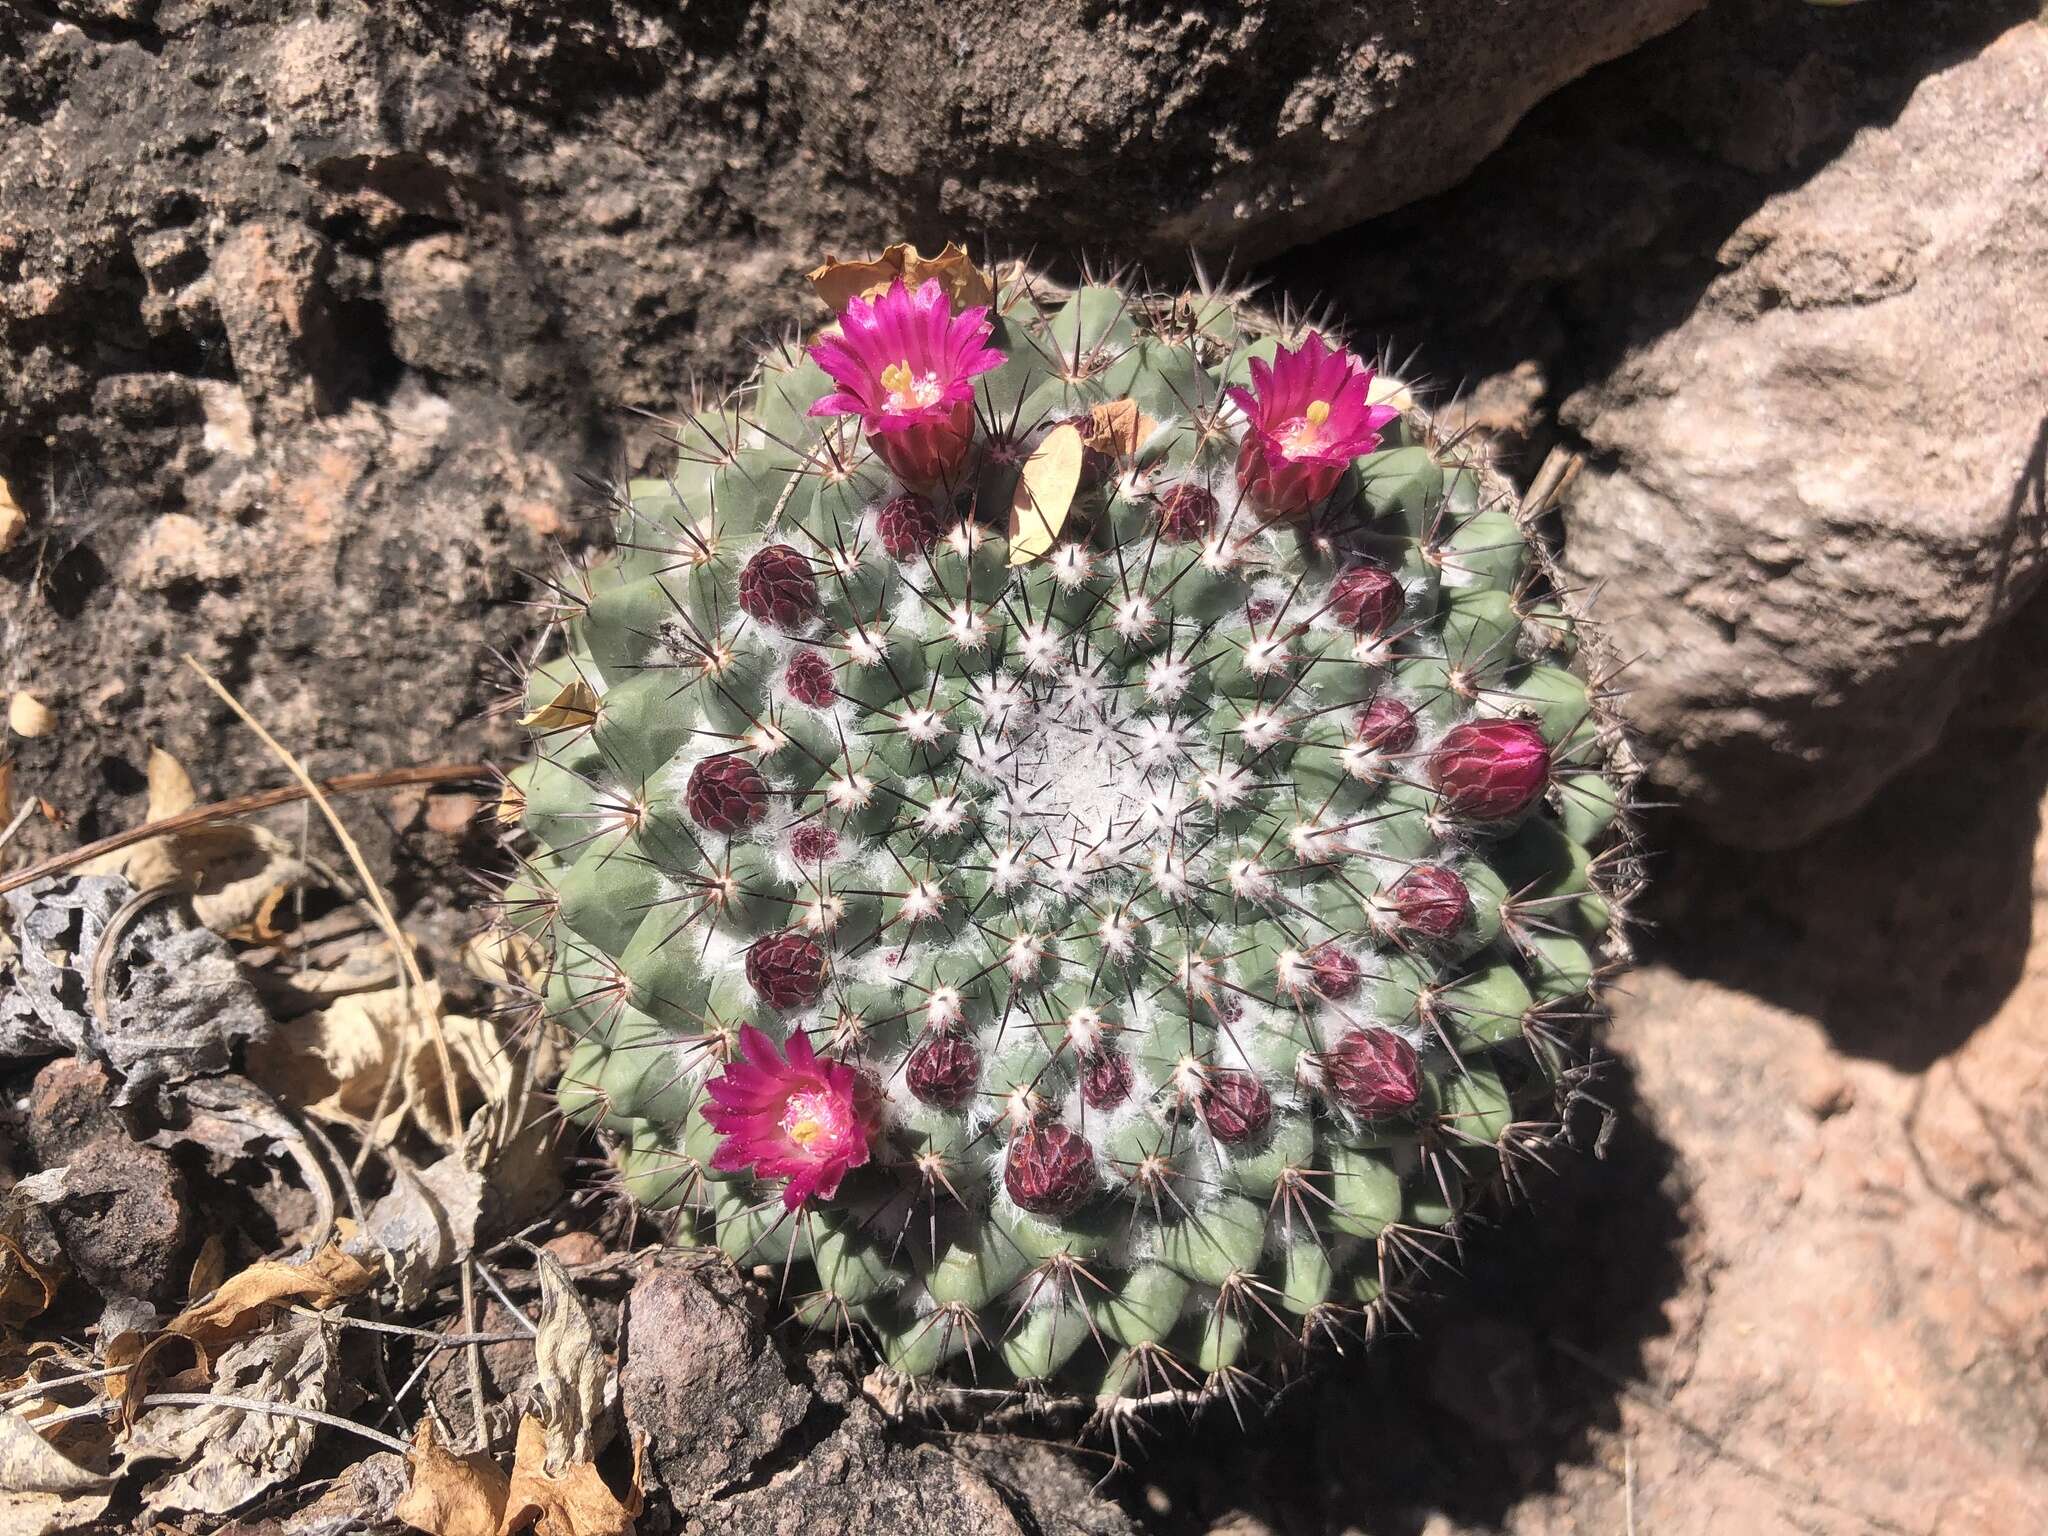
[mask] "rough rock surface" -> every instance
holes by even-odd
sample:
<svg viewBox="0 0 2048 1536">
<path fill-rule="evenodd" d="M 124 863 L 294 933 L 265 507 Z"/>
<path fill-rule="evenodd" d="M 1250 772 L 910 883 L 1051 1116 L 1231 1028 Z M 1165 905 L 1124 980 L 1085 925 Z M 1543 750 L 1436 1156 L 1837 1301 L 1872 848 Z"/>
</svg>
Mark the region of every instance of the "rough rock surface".
<svg viewBox="0 0 2048 1536">
<path fill-rule="evenodd" d="M 659 1255 L 629 1295 L 620 1369 L 622 1405 L 630 1428 L 646 1438 L 649 1464 L 680 1527 L 748 1536 L 811 1530 L 898 1531 L 913 1536 L 1125 1536 L 1135 1528 L 1115 1505 L 1094 1495 L 1072 1464 L 1024 1454 L 982 1463 L 904 1434 L 889 1423 L 833 1355 L 824 1352 L 795 1367 L 762 1327 L 760 1293 L 748 1287 L 721 1257 L 674 1252 Z"/>
<path fill-rule="evenodd" d="M 1558 444 L 1590 455 L 1567 511 L 1570 561 L 1592 581 L 1630 667 L 1630 713 L 1653 747 L 1660 786 L 1721 838 L 1781 847 L 1851 813 L 1936 740 L 1991 631 L 2022 604 L 2042 569 L 2048 368 L 2048 197 L 2039 169 L 2048 141 L 2042 102 L 2048 43 L 2031 0 L 1928 0 L 1905 29 L 1872 21 L 1878 12 L 1730 0 L 1541 107 L 1461 188 L 1287 258 L 1278 277 L 1294 293 L 1324 290 L 1353 325 L 1446 383 L 1472 382 L 1466 416 L 1507 434 L 1506 452 L 1525 470 Z"/>
<path fill-rule="evenodd" d="M 1689 316 L 1565 402 L 1563 418 L 1593 455 L 1571 502 L 1569 559 L 1573 576 L 1604 588 L 1603 613 L 1620 653 L 1638 657 L 1631 711 L 1663 749 L 1657 775 L 1724 836 L 1747 843 L 1786 844 L 1851 811 L 1938 739 L 1987 632 L 2010 617 L 2048 571 L 2048 184 L 2048 27 L 2026 26 L 1921 83 L 1894 124 L 1864 132 L 1818 175 L 1764 202 L 1715 252 L 1720 269 Z"/>
</svg>

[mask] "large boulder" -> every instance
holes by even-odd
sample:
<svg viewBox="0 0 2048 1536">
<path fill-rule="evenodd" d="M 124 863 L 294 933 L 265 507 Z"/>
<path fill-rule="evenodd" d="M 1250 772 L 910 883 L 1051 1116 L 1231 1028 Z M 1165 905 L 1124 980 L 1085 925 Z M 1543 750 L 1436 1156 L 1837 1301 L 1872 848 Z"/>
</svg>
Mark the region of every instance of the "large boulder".
<svg viewBox="0 0 2048 1536">
<path fill-rule="evenodd" d="M 1718 247 L 1719 270 L 1684 316 L 1564 402 L 1562 420 L 1591 451 L 1567 518 L 1571 572 L 1595 586 L 1618 653 L 1630 657 L 1630 715 L 1654 745 L 1658 778 L 1718 837 L 1750 846 L 1786 846 L 1851 813 L 1940 738 L 1991 632 L 2025 603 L 2048 567 L 2048 192 L 2038 149 L 2048 131 L 2048 29 L 2029 21 L 1977 54 L 1927 75 L 1891 124 L 1863 128 L 1825 168 L 1760 204 Z"/>
</svg>

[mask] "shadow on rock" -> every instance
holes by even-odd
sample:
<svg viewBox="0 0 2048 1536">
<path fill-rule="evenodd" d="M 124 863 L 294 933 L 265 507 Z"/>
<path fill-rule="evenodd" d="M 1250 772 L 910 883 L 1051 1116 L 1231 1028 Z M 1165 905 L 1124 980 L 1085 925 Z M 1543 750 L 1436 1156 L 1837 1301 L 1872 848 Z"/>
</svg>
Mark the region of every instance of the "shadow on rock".
<svg viewBox="0 0 2048 1536">
<path fill-rule="evenodd" d="M 1758 854 L 1719 847 L 1676 816 L 1652 828 L 1666 848 L 1663 861 L 1653 861 L 1645 954 L 1686 974 L 1750 992 L 1820 1021 L 1842 1051 L 1917 1072 L 1953 1052 L 1995 1013 L 2021 978 L 2033 930 L 2032 866 L 2048 772 L 2039 717 L 2048 716 L 2048 598 L 2036 597 L 2000 636 L 1980 674 L 1977 691 L 1933 755 L 1902 775 L 1857 816 L 1790 850 Z"/>
<path fill-rule="evenodd" d="M 1416 1335 L 1391 1338 L 1294 1386 L 1241 1428 L 1226 1409 L 1212 1409 L 1193 1425 L 1166 1425 L 1133 1456 L 1133 1470 L 1110 1487 L 1158 1533 L 1359 1531 L 1366 1536 L 1418 1536 L 1441 1516 L 1480 1528 L 1495 1526 L 1522 1499 L 1554 1488 L 1559 1468 L 1589 1456 L 1593 1430 L 1616 1427 L 1621 1384 L 1640 1375 L 1644 1345 L 1664 1330 L 1663 1306 L 1681 1287 L 1678 1250 L 1686 1225 L 1671 1152 L 1639 1111 L 1630 1071 L 1612 1062 L 1598 1089 L 1617 1114 L 1602 1157 L 1561 1149 L 1531 1197 L 1467 1244 L 1463 1274 L 1445 1281 L 1439 1297 L 1408 1310 Z"/>
</svg>

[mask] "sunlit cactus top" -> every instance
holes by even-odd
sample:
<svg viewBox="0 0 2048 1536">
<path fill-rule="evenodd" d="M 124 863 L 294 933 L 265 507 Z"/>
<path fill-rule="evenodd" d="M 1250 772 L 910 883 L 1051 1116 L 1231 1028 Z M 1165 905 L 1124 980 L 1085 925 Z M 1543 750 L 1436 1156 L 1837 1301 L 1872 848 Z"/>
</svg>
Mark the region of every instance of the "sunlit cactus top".
<svg viewBox="0 0 2048 1536">
<path fill-rule="evenodd" d="M 895 247 L 878 262 L 821 269 L 822 330 L 771 352 L 735 396 L 676 421 L 673 468 L 620 492 L 615 553 L 560 582 L 569 597 L 525 693 L 538 755 L 509 776 L 505 810 L 530 836 L 505 908 L 551 959 L 546 1011 L 576 1042 L 559 1091 L 566 1112 L 605 1137 L 627 1193 L 745 1265 L 773 1265 L 803 1322 L 858 1333 L 910 1377 L 1045 1388 L 1118 1402 L 1227 1389 L 1324 1341 L 1374 1331 L 1460 1226 L 1545 1146 L 1577 1085 L 1626 855 L 1613 727 L 1523 510 L 1468 445 L 1444 440 L 1405 392 L 1325 332 L 1288 327 L 1213 292 L 1154 297 L 1096 283 L 1071 292 Z"/>
</svg>

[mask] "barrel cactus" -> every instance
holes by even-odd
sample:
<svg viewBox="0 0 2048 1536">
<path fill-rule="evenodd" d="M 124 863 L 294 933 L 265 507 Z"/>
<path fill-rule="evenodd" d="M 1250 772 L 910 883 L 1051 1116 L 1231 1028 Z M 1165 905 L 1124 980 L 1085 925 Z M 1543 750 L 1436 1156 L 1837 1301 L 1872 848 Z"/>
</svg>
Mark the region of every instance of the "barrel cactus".
<svg viewBox="0 0 2048 1536">
<path fill-rule="evenodd" d="M 1316 330 L 1274 322 L 1230 295 L 1055 289 L 1019 270 L 995 286 L 952 251 L 936 263 L 894 249 L 883 263 L 824 274 L 837 317 L 816 340 L 770 350 L 743 389 L 676 422 L 673 472 L 617 490 L 615 550 L 566 579 L 551 649 L 524 679 L 535 757 L 508 775 L 503 812 L 525 849 L 504 908 L 548 957 L 545 1013 L 574 1040 L 558 1093 L 566 1116 L 603 1134 L 627 1192 L 745 1265 L 774 1266 L 799 1319 L 860 1332 L 904 1376 L 1129 1401 L 1217 1390 L 1381 1319 L 1434 1248 L 1548 1142 L 1579 1076 L 1595 995 L 1614 961 L 1626 791 L 1618 737 L 1542 548 L 1475 451 L 1445 438 L 1399 386 Z"/>
</svg>

